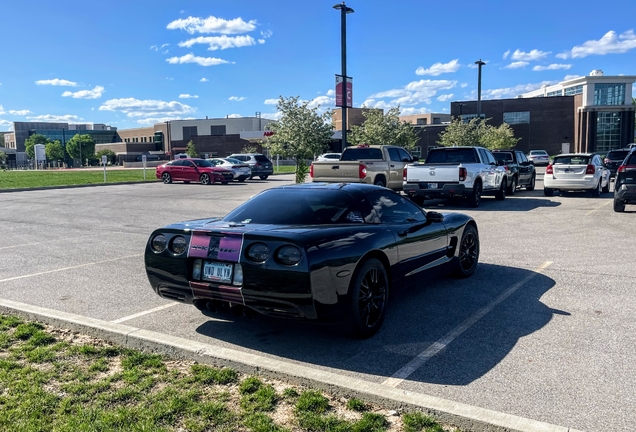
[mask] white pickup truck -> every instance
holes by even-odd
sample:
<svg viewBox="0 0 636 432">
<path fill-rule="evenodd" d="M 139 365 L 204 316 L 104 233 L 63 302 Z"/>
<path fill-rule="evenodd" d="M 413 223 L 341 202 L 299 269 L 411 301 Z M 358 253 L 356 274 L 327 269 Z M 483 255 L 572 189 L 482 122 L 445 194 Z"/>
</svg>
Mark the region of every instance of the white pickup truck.
<svg viewBox="0 0 636 432">
<path fill-rule="evenodd" d="M 470 206 L 475 207 L 479 206 L 482 194 L 494 194 L 497 200 L 504 200 L 506 195 L 508 173 L 505 166 L 498 163 L 490 151 L 481 147 L 439 147 L 430 150 L 425 162 L 407 165 L 404 170 L 403 177 L 403 191 L 415 202 L 422 206 L 424 199 L 462 197 L 467 199 Z"/>
</svg>

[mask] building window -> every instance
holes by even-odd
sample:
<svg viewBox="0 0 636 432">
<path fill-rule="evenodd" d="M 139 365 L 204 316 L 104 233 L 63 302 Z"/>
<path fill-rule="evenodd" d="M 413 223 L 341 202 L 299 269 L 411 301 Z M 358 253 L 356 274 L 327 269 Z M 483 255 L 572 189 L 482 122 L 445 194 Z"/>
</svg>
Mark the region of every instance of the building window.
<svg viewBox="0 0 636 432">
<path fill-rule="evenodd" d="M 595 151 L 600 152 L 604 152 L 621 147 L 620 134 L 620 113 L 616 112 L 597 112 L 597 126 Z"/>
<path fill-rule="evenodd" d="M 477 114 L 463 114 L 460 116 L 463 123 L 467 123 L 471 121 L 470 120 L 478 118 Z M 485 119 L 485 114 L 481 114 L 481 119 Z"/>
<path fill-rule="evenodd" d="M 416 120 L 416 124 L 419 125 L 427 125 L 427 118 L 419 118 Z"/>
<path fill-rule="evenodd" d="M 530 113 L 526 111 L 527 112 L 503 112 L 503 122 L 509 124 L 530 124 Z"/>
<path fill-rule="evenodd" d="M 563 94 L 562 90 L 557 90 L 555 91 L 547 92 L 547 97 L 562 96 Z"/>
<path fill-rule="evenodd" d="M 583 85 L 578 85 L 576 86 L 568 87 L 564 89 L 564 92 L 566 96 L 570 96 L 583 93 Z"/>
<path fill-rule="evenodd" d="M 594 84 L 594 100 L 593 105 L 625 105 L 625 84 Z"/>
<path fill-rule="evenodd" d="M 191 135 L 192 136 L 197 136 L 198 134 L 197 128 L 196 126 L 192 126 L 190 127 L 183 127 L 183 140 L 190 140 Z"/>
<path fill-rule="evenodd" d="M 226 133 L 226 126 L 224 125 L 212 125 L 211 128 L 211 135 L 215 136 L 219 136 L 227 134 Z"/>
<path fill-rule="evenodd" d="M 441 124 L 441 119 L 436 117 L 433 117 L 433 124 Z"/>
</svg>

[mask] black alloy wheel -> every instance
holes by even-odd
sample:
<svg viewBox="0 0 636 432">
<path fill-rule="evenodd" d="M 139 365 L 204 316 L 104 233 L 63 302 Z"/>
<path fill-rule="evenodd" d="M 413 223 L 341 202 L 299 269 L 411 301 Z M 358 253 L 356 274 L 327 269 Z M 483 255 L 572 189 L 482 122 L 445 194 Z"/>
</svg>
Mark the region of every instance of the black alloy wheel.
<svg viewBox="0 0 636 432">
<path fill-rule="evenodd" d="M 471 276 L 475 271 L 478 263 L 480 248 L 478 233 L 474 225 L 469 224 L 465 226 L 459 248 L 457 267 L 453 275 L 460 278 L 465 278 Z"/>
<path fill-rule="evenodd" d="M 380 178 L 376 178 L 375 182 L 374 180 L 374 185 L 384 187 L 386 186 L 386 184 L 383 178 L 381 176 Z"/>
<path fill-rule="evenodd" d="M 603 187 L 602 188 L 602 193 L 609 193 L 610 191 L 610 181 L 608 178 L 607 184 Z M 602 179 L 601 177 L 601 181 L 602 183 Z"/>
<path fill-rule="evenodd" d="M 261 175 L 258 177 L 262 180 L 266 180 L 268 177 L 268 175 Z"/>
<path fill-rule="evenodd" d="M 168 184 L 172 183 L 172 178 L 170 174 L 166 172 L 162 174 L 162 180 L 164 184 Z"/>
<path fill-rule="evenodd" d="M 534 172 L 532 175 L 530 184 L 527 187 L 526 185 L 526 190 L 529 191 L 533 191 L 535 188 L 536 179 L 536 175 Z"/>
<path fill-rule="evenodd" d="M 550 188 L 544 188 L 544 195 L 547 197 L 552 197 L 554 193 L 554 190 Z"/>
<path fill-rule="evenodd" d="M 245 182 L 246 178 L 245 177 L 241 177 L 237 179 L 239 180 L 237 181 L 241 182 Z"/>
<path fill-rule="evenodd" d="M 517 177 L 515 176 L 513 176 L 512 181 L 511 181 L 509 186 L 508 187 L 507 193 L 509 196 L 513 196 L 515 194 L 517 186 Z"/>
<path fill-rule="evenodd" d="M 470 207 L 474 207 L 475 208 L 479 207 L 481 199 L 482 187 L 481 182 L 477 181 L 474 185 L 473 188 L 473 192 L 468 198 L 468 203 Z"/>
<path fill-rule="evenodd" d="M 205 173 L 204 173 L 200 175 L 200 183 L 204 185 L 209 185 L 211 184 L 211 180 L 209 174 Z"/>
<path fill-rule="evenodd" d="M 499 190 L 495 193 L 495 199 L 498 200 L 504 200 L 506 197 L 507 186 L 507 182 L 506 179 L 502 179 L 501 185 Z"/>
<path fill-rule="evenodd" d="M 349 311 L 348 315 L 349 327 L 355 336 L 361 338 L 366 338 L 371 336 L 376 333 L 381 326 L 385 318 L 388 301 L 389 289 L 388 275 L 384 266 L 378 259 L 373 258 L 364 262 L 356 273 L 351 282 L 350 291 L 348 299 L 349 303 Z"/>
<path fill-rule="evenodd" d="M 601 184 L 602 182 L 602 178 L 599 178 L 599 180 L 598 184 L 595 188 L 590 191 L 593 198 L 594 197 L 600 197 L 602 188 Z"/>
</svg>

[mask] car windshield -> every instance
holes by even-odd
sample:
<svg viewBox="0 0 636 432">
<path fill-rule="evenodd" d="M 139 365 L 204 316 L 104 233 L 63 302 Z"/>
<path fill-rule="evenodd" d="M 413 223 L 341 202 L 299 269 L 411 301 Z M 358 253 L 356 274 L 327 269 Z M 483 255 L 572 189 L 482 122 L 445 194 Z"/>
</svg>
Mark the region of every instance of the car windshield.
<svg viewBox="0 0 636 432">
<path fill-rule="evenodd" d="M 200 159 L 193 159 L 195 160 L 191 160 L 199 167 L 214 167 L 215 165 L 209 161 L 208 160 Z"/>
<path fill-rule="evenodd" d="M 459 148 L 455 149 L 449 148 L 443 148 L 445 149 L 431 150 L 431 151 L 426 159 L 426 163 L 434 164 L 438 163 L 439 164 L 447 163 L 451 164 L 462 163 L 477 163 L 475 151 L 471 148 Z"/>
<path fill-rule="evenodd" d="M 243 162 L 237 159 L 233 158 L 227 158 L 224 160 L 233 164 L 242 164 Z"/>
<path fill-rule="evenodd" d="M 498 152 L 494 152 L 493 154 L 496 160 L 502 162 L 504 162 L 513 161 L 512 154 L 508 153 Z"/>
<path fill-rule="evenodd" d="M 533 150 L 529 152 L 531 153 L 529 154 L 534 155 L 543 155 L 543 156 L 547 155 L 547 152 L 543 150 Z"/>
<path fill-rule="evenodd" d="M 268 158 L 266 156 L 262 155 L 255 155 L 254 158 L 257 162 L 270 162 Z"/>
<path fill-rule="evenodd" d="M 246 224 L 306 225 L 319 224 L 350 223 L 347 214 L 354 204 L 353 198 L 349 193 L 338 190 L 325 189 L 292 188 L 273 189 L 262 192 L 238 207 L 226 216 L 223 220 L 227 222 Z"/>
<path fill-rule="evenodd" d="M 382 151 L 378 148 L 371 148 L 363 147 L 361 148 L 347 148 L 342 154 L 340 158 L 341 161 L 368 160 L 371 159 L 382 159 Z"/>
<path fill-rule="evenodd" d="M 630 151 L 625 150 L 623 151 L 611 151 L 605 156 L 609 159 L 616 160 L 621 160 L 625 159 L 625 158 L 629 152 Z"/>
<path fill-rule="evenodd" d="M 553 164 L 558 165 L 556 164 L 575 165 L 585 165 L 589 164 L 590 157 L 586 156 L 578 156 L 575 155 L 571 156 L 558 156 L 554 158 Z"/>
</svg>

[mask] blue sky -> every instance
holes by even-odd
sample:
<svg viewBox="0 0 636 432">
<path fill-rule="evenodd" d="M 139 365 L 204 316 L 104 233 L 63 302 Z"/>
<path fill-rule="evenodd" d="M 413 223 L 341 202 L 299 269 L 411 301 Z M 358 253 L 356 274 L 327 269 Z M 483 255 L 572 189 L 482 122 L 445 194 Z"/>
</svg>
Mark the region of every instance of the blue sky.
<svg viewBox="0 0 636 432">
<path fill-rule="evenodd" d="M 170 119 L 240 116 L 253 116 L 259 111 L 266 118 L 277 118 L 275 102 L 279 96 L 299 96 L 324 110 L 334 107 L 334 75 L 341 72 L 340 14 L 332 8 L 336 0 L 223 0 L 189 1 L 141 0 L 81 1 L 73 0 L 7 0 L 2 7 L 2 66 L 0 70 L 0 130 L 8 130 L 10 121 L 64 121 L 72 123 L 104 123 L 123 128 L 141 127 Z M 486 61 L 482 75 L 482 98 L 506 98 L 575 76 L 587 75 L 594 69 L 602 69 L 606 75 L 636 75 L 636 4 L 635 0 L 593 1 L 484 1 L 455 0 L 451 2 L 351 0 L 346 4 L 356 11 L 347 18 L 347 69 L 353 80 L 354 106 L 389 108 L 400 105 L 402 113 L 448 112 L 451 101 L 476 99 L 477 79 L 476 59 Z"/>
</svg>

